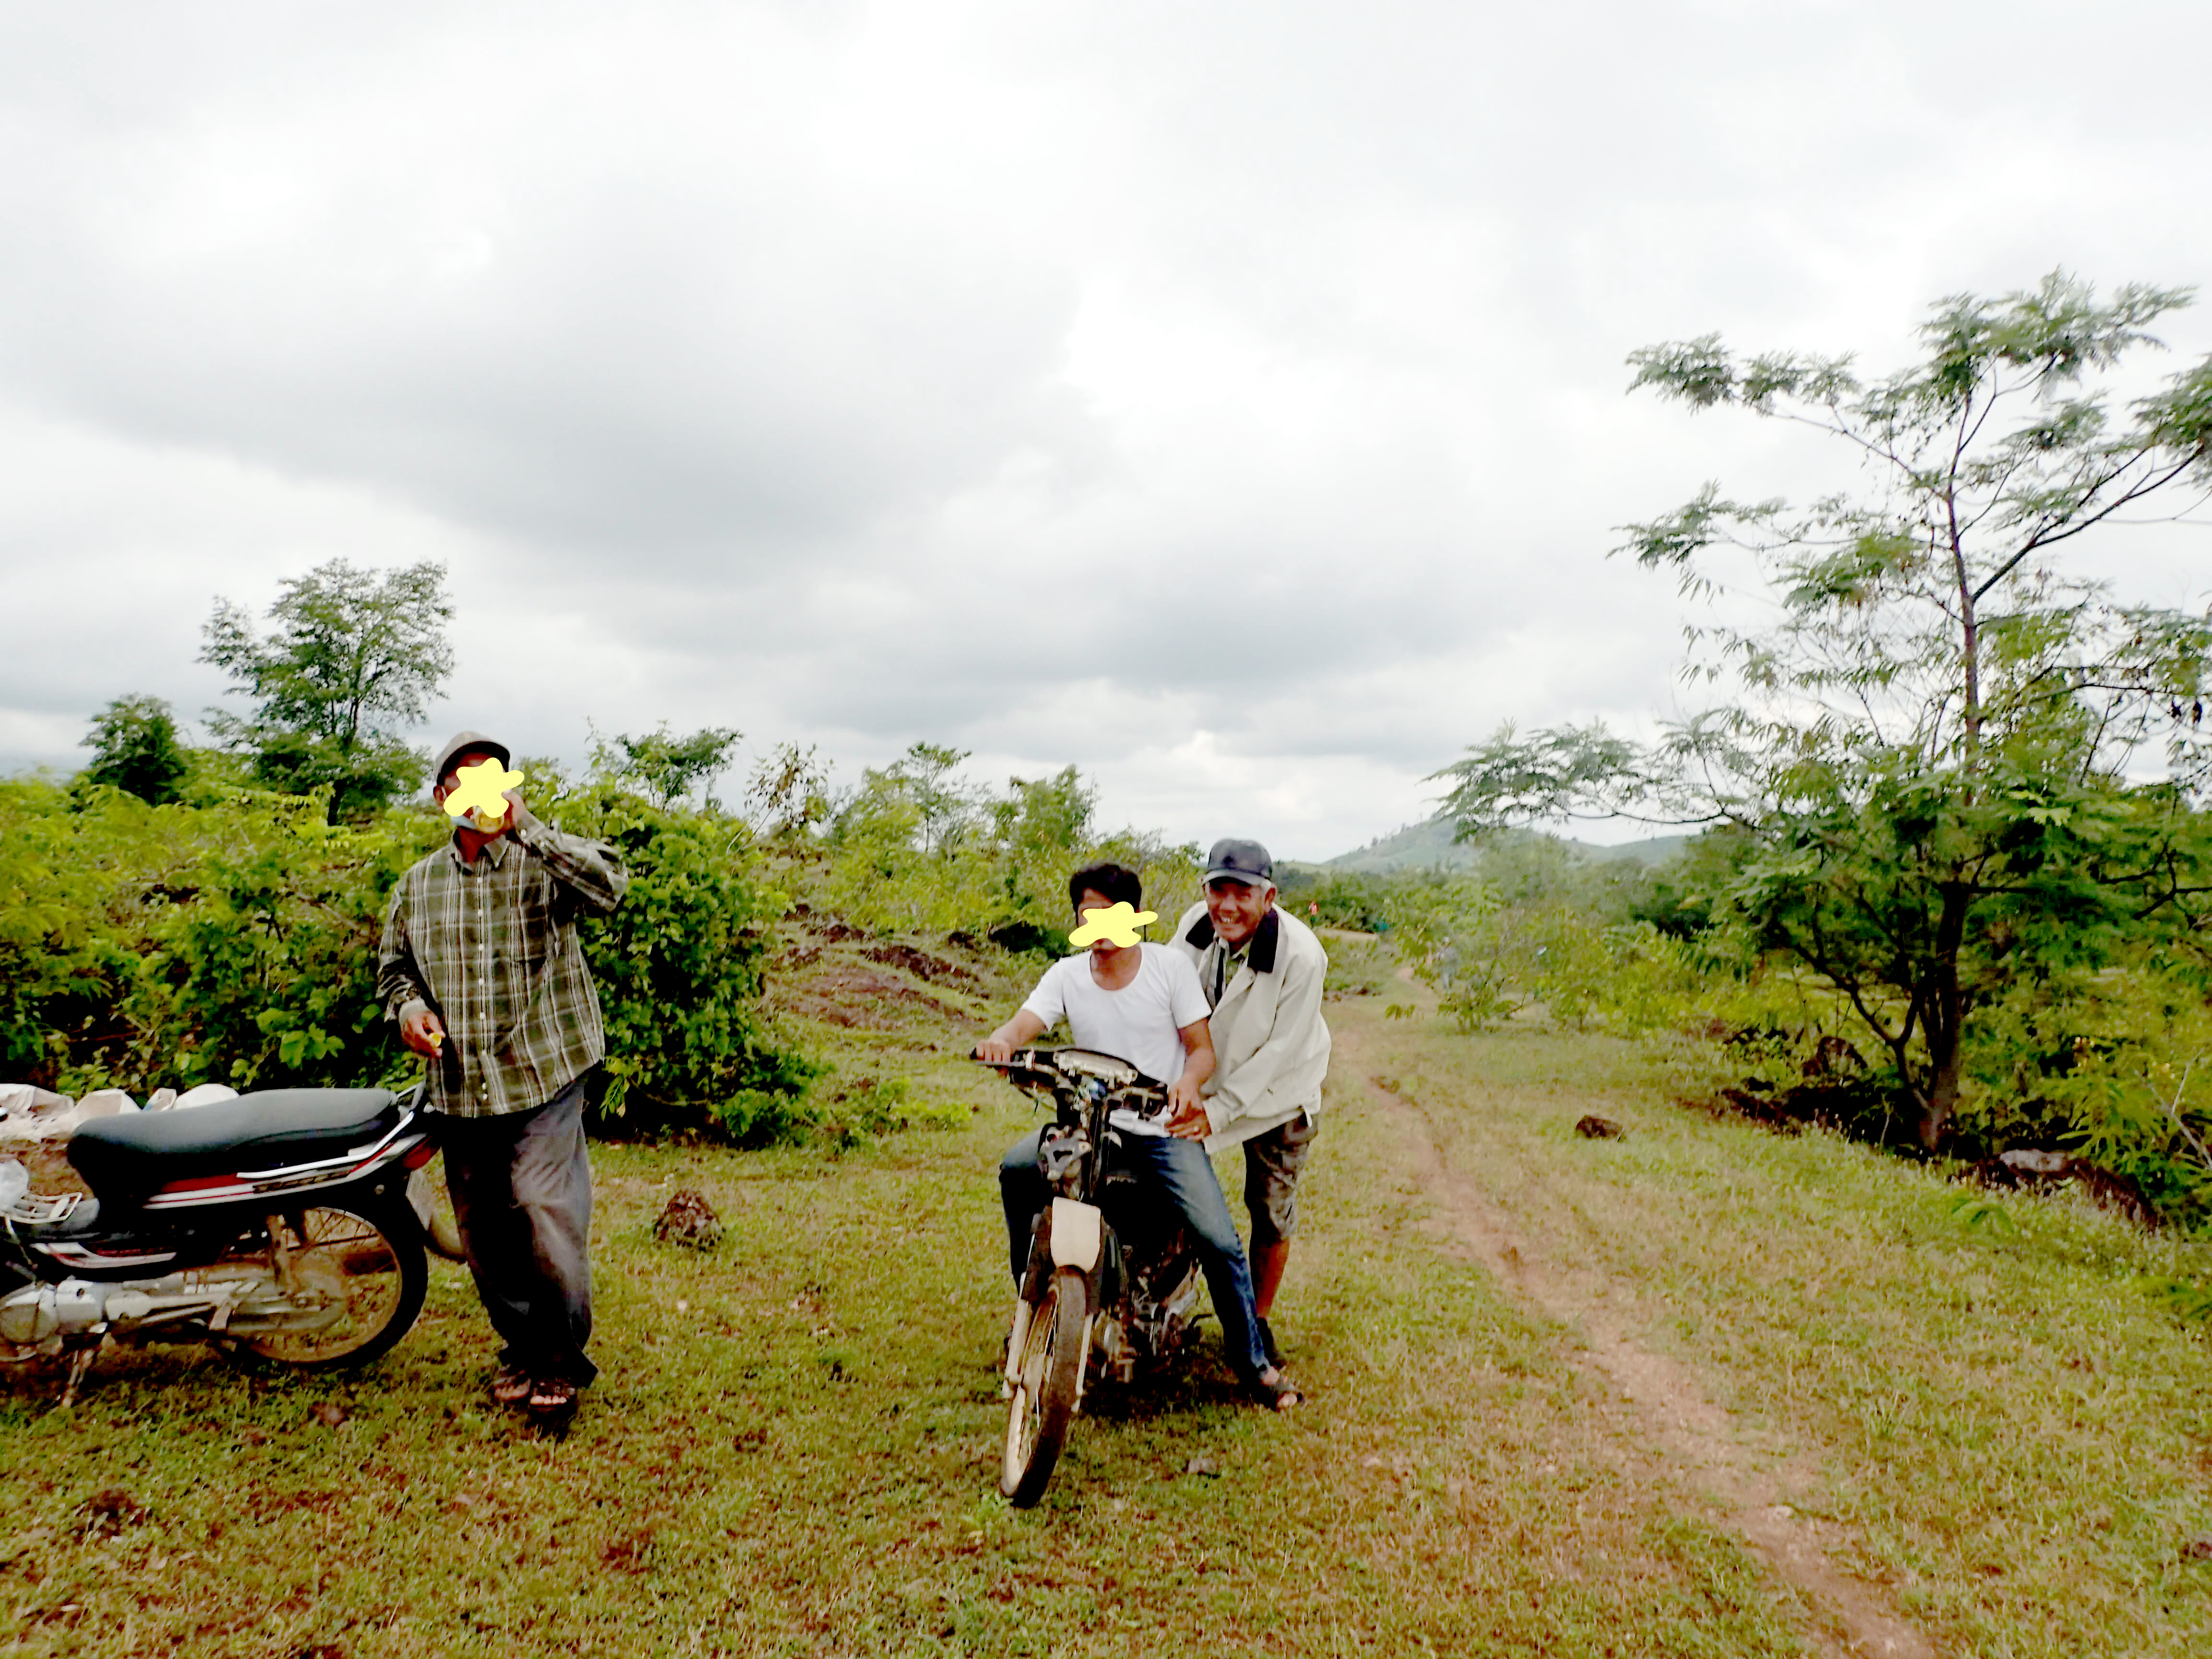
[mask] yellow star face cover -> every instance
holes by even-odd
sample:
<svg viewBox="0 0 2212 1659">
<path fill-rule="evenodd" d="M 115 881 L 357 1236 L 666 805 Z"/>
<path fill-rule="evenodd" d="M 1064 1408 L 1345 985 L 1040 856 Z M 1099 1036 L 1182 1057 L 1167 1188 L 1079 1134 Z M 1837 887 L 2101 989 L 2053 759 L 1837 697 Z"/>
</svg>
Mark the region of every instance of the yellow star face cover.
<svg viewBox="0 0 2212 1659">
<path fill-rule="evenodd" d="M 1086 909 L 1083 924 L 1068 936 L 1071 945 L 1084 949 L 1102 940 L 1123 949 L 1140 943 L 1140 927 L 1158 919 L 1153 911 L 1136 911 L 1125 901 L 1118 901 L 1109 908 Z"/>
<path fill-rule="evenodd" d="M 465 821 L 469 827 L 483 830 L 496 830 L 506 820 L 509 806 L 503 792 L 517 787 L 526 778 L 522 771 L 507 771 L 501 762 L 495 757 L 476 765 L 460 768 L 455 775 L 455 785 L 444 801 L 444 810 L 450 817 Z"/>
</svg>

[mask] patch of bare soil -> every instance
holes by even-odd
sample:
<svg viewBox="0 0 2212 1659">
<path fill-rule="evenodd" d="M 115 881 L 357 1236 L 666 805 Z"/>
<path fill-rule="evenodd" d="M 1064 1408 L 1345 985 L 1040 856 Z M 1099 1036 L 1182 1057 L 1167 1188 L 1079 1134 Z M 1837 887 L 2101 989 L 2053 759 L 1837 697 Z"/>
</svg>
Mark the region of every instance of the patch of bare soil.
<svg viewBox="0 0 2212 1659">
<path fill-rule="evenodd" d="M 1718 1502 L 1726 1524 L 1817 1608 L 1830 1630 L 1816 1637 L 1823 1653 L 1881 1659 L 1934 1659 L 1935 1650 L 1923 1635 L 1899 1617 L 1887 1591 L 1842 1571 L 1831 1554 L 1844 1540 L 1844 1528 L 1799 1515 L 1787 1500 L 1792 1490 L 1812 1485 L 1817 1473 L 1707 1398 L 1692 1369 L 1634 1340 L 1616 1310 L 1618 1286 L 1601 1273 L 1565 1270 L 1534 1252 L 1510 1218 L 1478 1185 L 1450 1167 L 1423 1108 L 1381 1079 L 1367 1078 L 1366 1095 L 1401 1131 L 1416 1182 L 1456 1235 L 1510 1290 L 1555 1321 L 1579 1327 L 1588 1337 L 1588 1363 L 1604 1382 L 1621 1431 L 1643 1444 L 1660 1447 L 1697 1487 Z M 1357 1064 L 1358 1033 L 1340 1033 L 1339 1055 Z"/>
<path fill-rule="evenodd" d="M 943 1020 L 969 1020 L 965 1012 L 899 977 L 839 960 L 788 988 L 779 1000 L 784 1008 L 793 1013 L 840 1028 L 890 1030 L 906 1024 L 911 1010 L 921 1009 Z"/>
<path fill-rule="evenodd" d="M 973 987 L 981 983 L 976 974 L 956 963 L 922 951 L 911 945 L 894 942 L 865 947 L 860 953 L 874 962 L 899 969 L 927 984 L 946 980 L 957 985 Z"/>
</svg>

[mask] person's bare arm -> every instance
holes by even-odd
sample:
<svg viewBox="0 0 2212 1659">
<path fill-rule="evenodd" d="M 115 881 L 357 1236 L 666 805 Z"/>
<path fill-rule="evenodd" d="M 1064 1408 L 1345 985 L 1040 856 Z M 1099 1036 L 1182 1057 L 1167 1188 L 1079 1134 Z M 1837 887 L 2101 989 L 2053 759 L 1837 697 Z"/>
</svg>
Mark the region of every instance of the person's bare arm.
<svg viewBox="0 0 2212 1659">
<path fill-rule="evenodd" d="M 976 1045 L 972 1057 L 985 1063 L 1005 1064 L 1009 1060 L 1014 1049 L 1029 1044 L 1047 1030 L 1045 1024 L 1036 1014 L 1025 1007 Z"/>
<path fill-rule="evenodd" d="M 1182 1074 L 1168 1091 L 1170 1109 L 1167 1126 L 1171 1133 L 1186 1139 L 1202 1139 L 1210 1133 L 1210 1123 L 1200 1097 L 1201 1087 L 1215 1071 L 1216 1059 L 1208 1022 L 1202 1018 L 1179 1029 L 1187 1060 Z"/>
</svg>

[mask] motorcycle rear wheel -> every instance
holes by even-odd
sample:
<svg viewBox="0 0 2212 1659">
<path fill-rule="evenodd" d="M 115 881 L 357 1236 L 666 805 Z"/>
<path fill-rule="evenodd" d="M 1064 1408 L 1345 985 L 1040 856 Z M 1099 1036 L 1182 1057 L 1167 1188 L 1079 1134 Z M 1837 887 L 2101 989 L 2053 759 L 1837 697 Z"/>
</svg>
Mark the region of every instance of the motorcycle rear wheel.
<svg viewBox="0 0 2212 1659">
<path fill-rule="evenodd" d="M 240 1346 L 264 1358 L 306 1371 L 336 1370 L 363 1365 L 381 1356 L 406 1335 L 421 1311 L 427 1287 L 428 1268 L 422 1236 L 411 1211 L 385 1217 L 328 1206 L 283 1212 L 279 1224 L 291 1257 L 295 1283 L 303 1290 L 319 1293 L 338 1310 L 337 1319 L 316 1328 L 268 1332 L 241 1340 Z"/>
<path fill-rule="evenodd" d="M 1033 1309 L 1010 1406 L 1000 1490 L 1016 1508 L 1031 1507 L 1042 1498 L 1062 1449 L 1077 1402 L 1085 1355 L 1088 1288 L 1083 1274 L 1071 1267 L 1059 1270 Z"/>
</svg>

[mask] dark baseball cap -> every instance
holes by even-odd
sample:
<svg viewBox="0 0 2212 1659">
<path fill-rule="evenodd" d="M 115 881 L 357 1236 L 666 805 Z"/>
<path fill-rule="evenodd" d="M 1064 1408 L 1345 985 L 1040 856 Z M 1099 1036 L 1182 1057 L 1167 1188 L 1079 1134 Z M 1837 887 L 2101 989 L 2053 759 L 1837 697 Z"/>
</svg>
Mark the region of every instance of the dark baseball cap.
<svg viewBox="0 0 2212 1659">
<path fill-rule="evenodd" d="M 1217 879 L 1231 879 L 1252 886 L 1275 884 L 1272 860 L 1264 845 L 1250 840 L 1225 839 L 1217 842 L 1209 852 L 1205 881 L 1209 884 Z"/>
<path fill-rule="evenodd" d="M 433 784 L 441 781 L 458 757 L 471 751 L 489 754 L 496 757 L 503 766 L 511 765 L 512 755 L 507 745 L 478 732 L 464 730 L 451 738 L 440 751 L 434 761 L 431 778 Z"/>
</svg>

